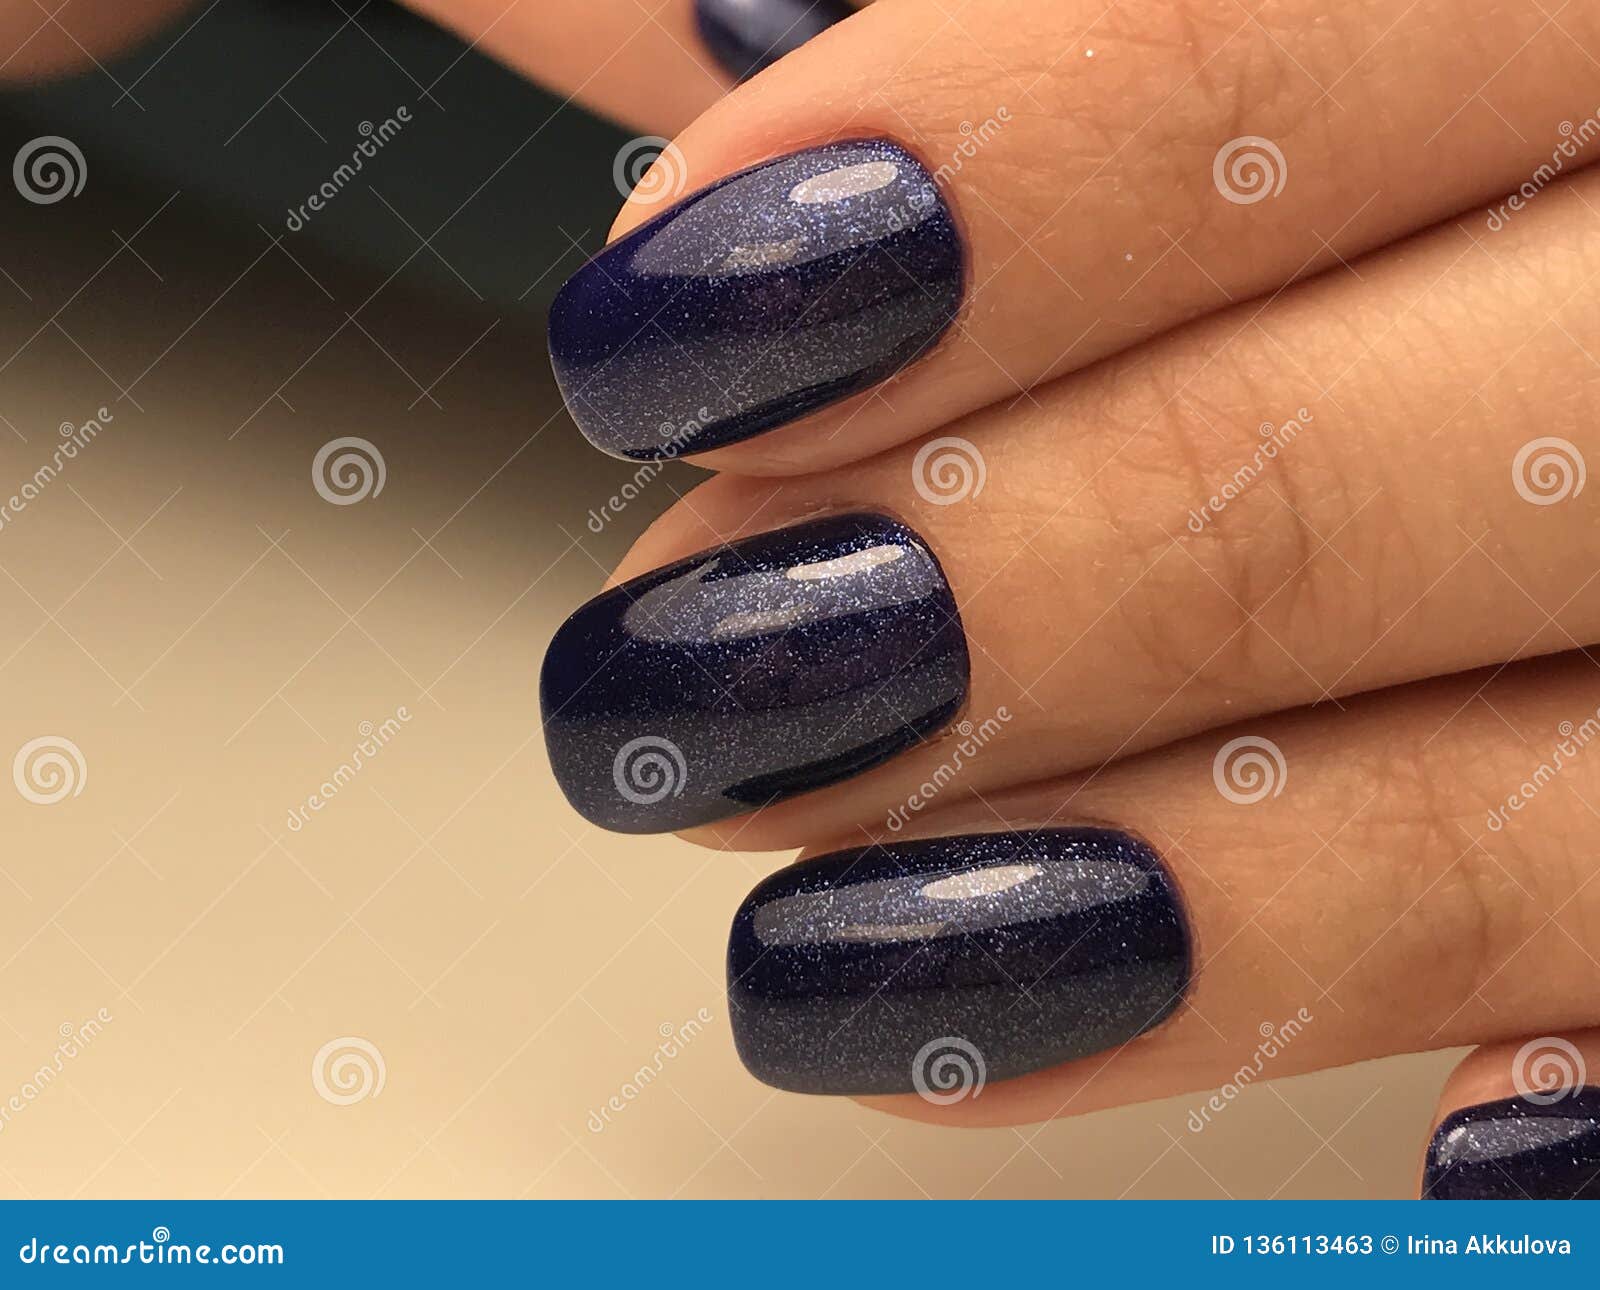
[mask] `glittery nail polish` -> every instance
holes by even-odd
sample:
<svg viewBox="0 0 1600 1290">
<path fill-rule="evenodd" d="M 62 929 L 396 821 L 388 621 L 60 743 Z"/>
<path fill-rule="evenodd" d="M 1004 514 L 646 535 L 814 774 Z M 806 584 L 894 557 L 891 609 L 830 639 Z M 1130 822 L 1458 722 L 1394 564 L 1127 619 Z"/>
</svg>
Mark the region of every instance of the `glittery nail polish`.
<svg viewBox="0 0 1600 1290">
<path fill-rule="evenodd" d="M 879 383 L 926 353 L 956 317 L 964 290 L 964 245 L 932 175 L 904 149 L 885 139 L 833 143 L 769 161 L 698 191 L 601 251 L 563 286 L 550 310 L 549 343 L 553 369 L 572 417 L 596 448 L 641 461 L 701 452 L 761 433 Z"/>
<path fill-rule="evenodd" d="M 744 81 L 855 11 L 845 0 L 696 0 L 696 23 L 703 41 L 725 70 L 737 80 Z"/>
<path fill-rule="evenodd" d="M 860 513 L 824 517 L 715 548 L 614 588 L 583 606 L 559 629 L 546 654 L 540 683 L 544 728 L 553 773 L 576 810 L 602 827 L 632 833 L 664 832 L 723 818 L 850 777 L 884 761 L 950 722 L 965 698 L 970 670 L 967 644 L 949 584 L 928 546 L 905 525 L 881 515 Z"/>
<path fill-rule="evenodd" d="M 756 1078 L 780 1088 L 809 1093 L 876 1094 L 916 1091 L 935 1103 L 979 1095 L 984 1081 L 1010 1078 L 1125 1043 L 1173 1013 L 1189 982 L 1191 953 L 1186 919 L 1172 879 L 1147 845 L 1126 833 L 1097 827 L 947 836 L 840 852 L 782 870 L 756 888 L 735 914 L 728 956 L 730 1015 L 739 1055 Z"/>
<path fill-rule="evenodd" d="M 1424 1173 L 1423 1198 L 1447 1200 L 1496 1199 L 1600 1199 L 1600 1087 L 1586 1086 L 1569 1090 L 1547 1102 L 1515 1097 L 1456 1110 L 1441 1123 L 1430 1144 Z"/>
</svg>

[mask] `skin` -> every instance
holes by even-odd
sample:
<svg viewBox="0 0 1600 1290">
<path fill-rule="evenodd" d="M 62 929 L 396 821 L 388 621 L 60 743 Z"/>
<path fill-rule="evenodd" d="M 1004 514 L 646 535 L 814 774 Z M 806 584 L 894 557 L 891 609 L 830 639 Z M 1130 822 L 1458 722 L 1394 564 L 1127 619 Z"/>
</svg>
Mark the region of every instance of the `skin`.
<svg viewBox="0 0 1600 1290">
<path fill-rule="evenodd" d="M 1600 10 L 1512 3 L 1468 10 L 1460 0 L 1373 0 L 1331 8 L 1319 0 L 1124 0 L 880 1 L 733 92 L 692 40 L 688 0 L 415 0 L 418 8 L 552 87 L 626 123 L 677 134 L 669 163 L 691 189 L 768 156 L 845 135 L 892 134 L 937 168 L 1004 105 L 1010 116 L 944 186 L 973 254 L 968 308 L 937 352 L 877 390 L 700 461 L 723 472 L 669 509 L 616 570 L 618 581 L 717 543 L 831 509 L 878 508 L 903 516 L 930 540 L 952 580 L 973 648 L 972 720 L 1007 710 L 1005 729 L 900 837 L 1053 822 L 1106 821 L 1149 838 L 1176 873 L 1195 932 L 1199 970 L 1188 1004 L 1157 1030 L 1115 1051 L 984 1089 L 983 1098 L 934 1107 L 914 1097 L 870 1099 L 887 1113 L 955 1125 L 1013 1124 L 1227 1085 L 1256 1054 L 1265 1025 L 1311 1014 L 1261 1079 L 1442 1045 L 1486 1044 L 1453 1076 L 1438 1113 L 1509 1093 L 1509 1057 L 1529 1035 L 1569 1035 L 1600 1070 L 1600 896 L 1591 847 L 1600 805 L 1600 750 L 1581 750 L 1531 796 L 1521 789 L 1563 736 L 1600 710 L 1597 491 L 1537 506 L 1513 485 L 1513 461 L 1531 439 L 1593 443 L 1600 336 L 1600 187 L 1582 151 L 1498 231 L 1482 209 L 1525 181 L 1600 103 Z M 821 851 L 890 836 L 884 819 L 950 756 L 945 739 L 841 785 L 691 834 L 704 845 Z M 1257 204 L 1223 201 L 1210 170 L 1220 143 L 1247 133 L 1273 139 L 1289 161 L 1283 191 Z M 914 486 L 915 439 L 934 432 L 966 438 L 984 458 L 986 487 L 955 505 L 936 505 Z M 1272 741 L 1285 759 L 1280 793 L 1243 805 L 1219 793 L 1213 767 L 1223 744 L 1244 734 Z M 0 5 L 0 53 L 12 78 L 62 70 L 74 57 L 26 5 Z M 175 10 L 77 0 L 59 16 L 88 51 L 115 48 Z M 1289 418 L 1299 433 L 1224 506 L 1192 518 Z M 619 235 L 660 209 L 635 200 L 618 217 Z"/>
</svg>

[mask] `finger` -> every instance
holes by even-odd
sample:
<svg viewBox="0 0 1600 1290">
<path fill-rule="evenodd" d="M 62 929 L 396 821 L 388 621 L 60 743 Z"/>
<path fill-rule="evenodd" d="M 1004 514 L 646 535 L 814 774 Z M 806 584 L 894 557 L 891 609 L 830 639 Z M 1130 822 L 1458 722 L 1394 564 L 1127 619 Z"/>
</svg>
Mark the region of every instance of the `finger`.
<svg viewBox="0 0 1600 1290">
<path fill-rule="evenodd" d="M 1600 1070 L 1600 1032 L 1587 1030 L 1496 1043 L 1475 1050 L 1455 1069 L 1442 1093 L 1422 1175 L 1421 1196 L 1430 1199 L 1600 1199 L 1600 1089 L 1588 1083 L 1590 1069 Z"/>
<path fill-rule="evenodd" d="M 29 0 L 3 0 L 0 4 L 0 81 L 34 81 L 71 73 L 118 54 L 165 25 L 192 4 L 193 0 L 88 0 L 45 6 Z"/>
<path fill-rule="evenodd" d="M 740 600 L 739 549 L 718 548 L 715 578 L 656 573 L 675 587 L 678 637 L 633 651 L 563 628 L 547 662 L 571 681 L 545 709 L 553 764 L 581 809 L 612 828 L 675 829 L 724 817 L 709 839 L 743 849 L 785 848 L 851 834 L 863 821 L 905 826 L 942 795 L 980 794 L 1099 763 L 1243 717 L 1600 640 L 1598 493 L 1579 481 L 1600 379 L 1587 339 L 1600 331 L 1599 178 L 1547 191 L 1498 235 L 1452 226 L 1285 293 L 1268 307 L 1234 310 L 1042 393 L 1038 409 L 980 413 L 949 436 L 820 476 L 780 482 L 720 477 L 693 491 L 638 544 L 617 574 L 622 579 L 766 529 L 804 544 L 828 513 L 889 512 L 936 561 L 921 598 L 904 598 L 900 577 L 925 562 L 852 568 L 818 546 L 782 557 L 856 580 L 754 581 Z M 689 761 L 690 790 L 657 804 L 628 804 L 612 785 L 612 756 L 629 738 L 672 739 Z M 649 622 L 638 585 L 615 590 L 582 617 L 607 612 Z M 876 586 L 895 604 L 899 636 L 877 629 L 888 617 L 854 616 Z M 965 679 L 944 608 L 953 598 L 971 664 Z"/>
<path fill-rule="evenodd" d="M 1232 0 L 1163 0 L 1106 7 L 1095 0 L 975 0 L 956 6 L 885 0 L 799 51 L 695 122 L 623 210 L 612 245 L 571 280 L 551 313 L 551 356 L 574 419 L 600 449 L 632 458 L 701 454 L 709 467 L 763 475 L 819 469 L 870 455 L 1148 338 L 1177 323 L 1269 290 L 1524 183 L 1584 163 L 1593 152 L 1560 132 L 1590 118 L 1600 91 L 1600 10 L 1570 6 L 1555 21 L 1530 0 L 1472 10 L 1461 0 L 1380 0 L 1330 11 L 1320 0 L 1276 0 L 1249 13 Z M 665 197 L 694 194 L 668 210 Z"/>
<path fill-rule="evenodd" d="M 724 95 L 735 82 L 765 68 L 851 12 L 844 0 L 545 0 L 508 6 L 503 0 L 405 0 L 409 5 L 523 74 L 623 125 L 658 132 L 676 132 Z"/>
<path fill-rule="evenodd" d="M 901 1115 L 953 1124 L 1011 1124 L 1208 1089 L 1219 1093 L 1195 1100 L 1188 1131 L 1201 1133 L 1248 1084 L 1381 1056 L 1583 1027 L 1600 1021 L 1600 961 L 1585 947 L 1600 910 L 1600 873 L 1591 865 L 1594 803 L 1600 800 L 1600 746 L 1575 755 L 1512 824 L 1493 832 L 1483 821 L 1551 751 L 1562 721 L 1587 720 L 1600 736 L 1600 670 L 1580 655 L 1483 676 L 1452 678 L 1364 698 L 1343 714 L 1314 710 L 1210 734 L 1076 780 L 1019 790 L 920 822 L 929 837 L 961 839 L 977 831 L 1027 829 L 1020 854 L 948 841 L 936 864 L 879 828 L 840 858 L 803 861 L 759 886 L 736 916 L 729 954 L 730 1014 L 742 1057 L 761 1078 L 785 1088 L 841 1093 L 921 1092 L 873 1103 Z M 938 1072 L 913 1067 L 930 1042 L 949 1039 L 989 1081 L 978 1096 L 935 1096 Z M 1089 819 L 1143 842 L 1050 844 L 1044 830 Z M 1234 774 L 1238 737 L 1259 760 L 1255 779 Z"/>
</svg>

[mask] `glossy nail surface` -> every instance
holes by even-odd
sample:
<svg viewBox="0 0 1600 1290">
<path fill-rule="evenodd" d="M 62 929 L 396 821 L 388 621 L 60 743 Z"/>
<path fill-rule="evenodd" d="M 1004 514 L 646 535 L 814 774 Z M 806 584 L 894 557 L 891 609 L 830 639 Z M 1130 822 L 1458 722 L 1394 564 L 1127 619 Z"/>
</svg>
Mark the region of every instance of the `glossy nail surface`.
<svg viewBox="0 0 1600 1290">
<path fill-rule="evenodd" d="M 748 438 L 881 382 L 926 352 L 956 317 L 964 287 L 963 244 L 932 176 L 903 149 L 885 140 L 855 140 L 811 149 L 764 163 L 697 192 L 600 252 L 563 286 L 550 312 L 551 361 L 569 411 L 588 439 L 605 453 L 636 459 L 676 457 Z"/>
<path fill-rule="evenodd" d="M 932 1102 L 952 1102 L 981 1092 L 981 1082 L 1016 1076 L 1119 1045 L 1156 1025 L 1176 1008 L 1190 979 L 1190 947 L 1186 920 L 1173 881 L 1148 846 L 1126 833 L 1097 827 L 953 836 L 837 853 L 781 870 L 754 890 L 734 917 L 728 959 L 730 1015 L 740 1056 L 755 1077 L 780 1088 L 810 1093 L 875 1094 L 916 1091 Z"/>
<path fill-rule="evenodd" d="M 696 23 L 702 39 L 724 69 L 737 80 L 747 79 L 855 11 L 845 0 L 696 0 Z"/>
<path fill-rule="evenodd" d="M 1449 1115 L 1438 1128 L 1429 1147 L 1423 1186 L 1423 1198 L 1453 1200 L 1486 1199 L 1600 1199 L 1600 1087 L 1576 1088 L 1545 1104 L 1517 1097 L 1464 1108 Z"/>
<path fill-rule="evenodd" d="M 726 817 L 852 776 L 884 761 L 949 722 L 966 696 L 969 668 L 968 649 L 951 591 L 932 552 L 910 528 L 879 514 L 849 514 L 822 518 L 722 546 L 636 579 L 593 599 L 561 626 L 547 652 L 540 682 L 544 727 L 553 772 L 574 808 L 606 829 L 642 833 L 669 831 Z"/>
</svg>

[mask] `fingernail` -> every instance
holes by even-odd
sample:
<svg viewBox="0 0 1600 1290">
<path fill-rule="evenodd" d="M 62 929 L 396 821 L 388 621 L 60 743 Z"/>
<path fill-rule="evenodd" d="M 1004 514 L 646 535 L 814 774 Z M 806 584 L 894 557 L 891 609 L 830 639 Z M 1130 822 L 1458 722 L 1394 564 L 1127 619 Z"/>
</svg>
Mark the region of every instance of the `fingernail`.
<svg viewBox="0 0 1600 1290">
<path fill-rule="evenodd" d="M 1126 833 L 1097 827 L 950 836 L 840 852 L 781 871 L 756 888 L 734 916 L 728 959 L 730 1015 L 739 1055 L 753 1075 L 772 1086 L 799 1092 L 841 1094 L 921 1093 L 929 1102 L 946 1103 L 980 1095 L 986 1081 L 1006 1079 L 1120 1045 L 1154 1026 L 1176 1009 L 1191 977 L 1188 926 L 1173 881 L 1149 846 Z"/>
<path fill-rule="evenodd" d="M 724 69 L 737 80 L 744 81 L 855 11 L 845 0 L 696 0 L 696 21 L 702 39 Z"/>
<path fill-rule="evenodd" d="M 926 352 L 956 317 L 964 287 L 964 250 L 932 175 L 902 148 L 881 138 L 832 144 L 769 161 L 697 192 L 600 252 L 564 285 L 550 311 L 549 342 L 554 371 L 571 415 L 596 448 L 631 459 L 658 459 L 700 452 L 759 434 L 884 381 Z"/>
<path fill-rule="evenodd" d="M 1424 1198 L 1447 1200 L 1500 1199 L 1600 1199 L 1600 1088 L 1585 1085 L 1541 1101 L 1515 1097 L 1456 1110 L 1441 1123 L 1429 1146 L 1422 1193 Z"/>
<path fill-rule="evenodd" d="M 949 585 L 927 544 L 906 526 L 879 514 L 849 514 L 818 519 L 719 547 L 635 579 L 588 602 L 559 629 L 546 654 L 540 683 L 544 730 L 554 774 L 575 809 L 601 827 L 632 833 L 665 832 L 724 818 L 853 776 L 886 760 L 947 724 L 965 700 L 970 666 L 966 641 Z"/>
</svg>

